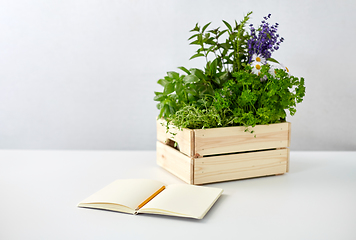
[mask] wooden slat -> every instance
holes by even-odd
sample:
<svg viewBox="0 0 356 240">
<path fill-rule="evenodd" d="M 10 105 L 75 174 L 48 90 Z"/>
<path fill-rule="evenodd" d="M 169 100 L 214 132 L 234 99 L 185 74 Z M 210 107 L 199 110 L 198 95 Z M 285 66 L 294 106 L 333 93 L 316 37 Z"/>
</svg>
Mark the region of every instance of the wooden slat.
<svg viewBox="0 0 356 240">
<path fill-rule="evenodd" d="M 292 123 L 288 122 L 288 146 L 286 147 L 290 147 L 291 137 L 291 124 Z"/>
<path fill-rule="evenodd" d="M 207 129 L 198 129 L 194 130 L 195 134 L 195 153 L 203 156 L 215 154 L 219 154 L 266 149 L 279 148 L 284 148 L 289 146 L 289 129 L 290 123 L 286 122 L 284 123 L 266 125 L 258 125 L 252 129 L 254 133 L 245 132 L 246 127 L 231 127 Z"/>
<path fill-rule="evenodd" d="M 289 172 L 290 160 L 290 150 L 291 149 L 287 148 L 288 152 L 287 154 L 288 156 L 287 161 L 286 172 Z"/>
<path fill-rule="evenodd" d="M 170 126 L 169 128 L 169 132 L 167 133 L 166 125 L 166 121 L 159 119 L 161 120 L 157 120 L 157 140 L 166 143 L 168 139 L 178 143 L 178 146 L 180 151 L 188 156 L 194 156 L 194 146 L 195 146 L 193 141 L 194 137 L 194 131 L 189 129 L 184 129 L 180 130 L 176 127 L 174 126 Z M 176 133 L 176 135 L 175 135 L 171 133 Z"/>
<path fill-rule="evenodd" d="M 284 174 L 287 170 L 287 163 L 289 155 L 289 149 L 280 149 L 276 150 L 260 151 L 256 152 L 233 154 L 218 156 L 213 156 L 194 159 L 195 160 L 194 167 L 194 184 L 201 184 L 231 180 L 278 174 Z"/>
<path fill-rule="evenodd" d="M 157 164 L 178 177 L 189 184 L 193 184 L 193 159 L 185 155 L 173 148 L 158 141 L 157 142 L 156 146 L 157 152 Z"/>
</svg>

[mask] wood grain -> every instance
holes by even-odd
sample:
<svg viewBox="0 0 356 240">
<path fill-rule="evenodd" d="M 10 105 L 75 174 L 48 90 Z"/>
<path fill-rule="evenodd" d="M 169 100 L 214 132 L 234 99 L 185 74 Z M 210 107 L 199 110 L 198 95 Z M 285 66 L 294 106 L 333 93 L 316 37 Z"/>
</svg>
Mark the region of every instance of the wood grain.
<svg viewBox="0 0 356 240">
<path fill-rule="evenodd" d="M 284 174 L 287 170 L 287 164 L 289 156 L 289 149 L 280 149 L 276 150 L 273 150 L 245 153 L 206 157 L 194 159 L 194 184 L 201 184 L 231 180 L 278 174 Z"/>
<path fill-rule="evenodd" d="M 188 156 L 194 156 L 195 153 L 194 148 L 195 147 L 194 140 L 194 131 L 189 129 L 184 129 L 180 130 L 176 127 L 172 125 L 170 125 L 169 130 L 169 132 L 167 132 L 166 123 L 167 125 L 166 121 L 159 119 L 161 120 L 157 120 L 157 140 L 163 143 L 167 143 L 169 139 L 170 140 L 177 143 L 178 145 L 179 151 L 180 151 Z"/>
<path fill-rule="evenodd" d="M 157 164 L 178 177 L 184 181 L 189 184 L 193 184 L 193 159 L 187 156 L 175 149 L 157 140 L 156 146 L 157 150 Z"/>
<path fill-rule="evenodd" d="M 290 123 L 286 122 L 284 123 L 266 125 L 258 125 L 251 129 L 254 133 L 245 132 L 246 127 L 231 127 L 207 129 L 198 129 L 194 130 L 195 136 L 195 154 L 199 154 L 201 156 L 216 154 L 220 154 L 267 149 L 289 147 L 289 129 Z"/>
<path fill-rule="evenodd" d="M 169 132 L 166 131 L 166 122 L 163 120 L 157 120 L 157 163 L 164 168 L 189 184 L 201 184 L 270 175 L 283 174 L 289 171 L 289 151 L 290 141 L 291 125 L 289 122 L 266 125 L 259 125 L 249 129 L 255 133 L 245 132 L 246 127 L 232 127 L 208 129 L 180 129 L 170 125 Z M 178 150 L 172 147 L 173 141 L 178 143 Z"/>
</svg>

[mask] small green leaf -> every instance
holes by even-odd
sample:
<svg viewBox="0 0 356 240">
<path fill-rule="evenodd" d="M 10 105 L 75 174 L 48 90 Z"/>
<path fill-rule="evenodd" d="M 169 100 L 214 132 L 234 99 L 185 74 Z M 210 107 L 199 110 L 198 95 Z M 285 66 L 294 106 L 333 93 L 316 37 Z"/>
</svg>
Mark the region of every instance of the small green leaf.
<svg viewBox="0 0 356 240">
<path fill-rule="evenodd" d="M 166 87 L 164 86 L 170 82 L 165 79 L 160 79 L 156 82 L 159 84 L 164 87 Z"/>
<path fill-rule="evenodd" d="M 183 89 L 183 84 L 181 82 L 177 82 L 175 86 L 175 90 L 178 95 L 180 95 L 180 94 Z"/>
<path fill-rule="evenodd" d="M 268 58 L 267 61 L 273 62 L 279 64 L 279 62 L 273 58 Z"/>
<path fill-rule="evenodd" d="M 198 54 L 193 55 L 189 60 L 199 57 L 204 56 L 204 54 L 200 53 L 196 53 Z"/>
<path fill-rule="evenodd" d="M 191 70 L 190 68 L 191 73 L 199 78 L 199 79 L 206 80 L 207 78 L 202 70 L 196 68 L 192 68 Z"/>
<path fill-rule="evenodd" d="M 202 29 L 202 32 L 203 34 L 206 29 L 211 23 L 210 21 L 209 23 L 205 25 Z"/>
<path fill-rule="evenodd" d="M 191 103 L 192 102 L 196 101 L 195 97 L 191 94 L 189 92 L 188 94 L 188 99 Z"/>
<path fill-rule="evenodd" d="M 202 34 L 199 34 L 197 37 L 198 42 L 199 42 L 201 45 L 203 41 L 202 37 Z"/>
<path fill-rule="evenodd" d="M 165 104 L 161 110 L 163 110 L 164 115 L 165 117 L 170 115 L 169 106 L 168 104 Z"/>
<path fill-rule="evenodd" d="M 187 39 L 190 40 L 193 38 L 198 36 L 200 34 L 195 34 L 193 35 L 189 38 Z"/>
<path fill-rule="evenodd" d="M 220 84 L 220 79 L 218 77 L 214 77 L 216 78 L 213 78 L 213 81 L 218 84 Z"/>
<path fill-rule="evenodd" d="M 230 31 L 231 32 L 232 32 L 232 28 L 230 24 L 223 20 L 222 20 L 227 27 Z"/>
<path fill-rule="evenodd" d="M 206 52 L 207 52 L 207 54 L 214 50 L 215 46 L 212 46 L 208 48 Z"/>
<path fill-rule="evenodd" d="M 199 41 L 199 39 L 196 40 L 190 43 L 190 45 L 201 45 L 201 41 Z"/>
<path fill-rule="evenodd" d="M 156 105 L 157 109 L 161 109 L 162 105 L 162 103 L 159 103 Z"/>
<path fill-rule="evenodd" d="M 210 66 L 210 73 L 212 76 L 216 75 L 217 65 L 217 58 L 213 60 Z"/>
<path fill-rule="evenodd" d="M 170 78 L 175 79 L 179 79 L 179 73 L 172 71 L 171 72 L 167 72 L 167 74 Z"/>
<path fill-rule="evenodd" d="M 199 32 L 200 30 L 200 26 L 199 28 L 198 23 L 196 23 L 195 27 L 191 30 L 190 31 L 190 32 L 197 31 Z"/>
<path fill-rule="evenodd" d="M 229 50 L 231 46 L 229 46 L 231 45 L 227 43 L 223 43 L 219 45 L 225 50 Z"/>
<path fill-rule="evenodd" d="M 165 76 L 164 79 L 168 82 L 172 82 L 173 79 L 168 76 Z"/>
<path fill-rule="evenodd" d="M 182 66 L 177 68 L 183 71 L 189 75 L 190 75 L 190 71 L 184 67 Z"/>
<path fill-rule="evenodd" d="M 216 41 L 215 43 L 214 38 L 210 37 L 212 38 L 207 39 L 205 42 L 205 43 L 210 45 L 214 45 L 213 48 L 216 44 Z"/>
<path fill-rule="evenodd" d="M 228 31 L 227 29 L 226 29 L 222 31 L 217 35 L 217 39 L 218 38 L 224 34 L 224 33 Z"/>
<path fill-rule="evenodd" d="M 192 75 L 186 75 L 188 76 L 184 77 L 183 81 L 186 83 L 195 83 L 199 81 L 199 78 L 197 76 L 190 74 Z"/>
<path fill-rule="evenodd" d="M 218 74 L 218 76 L 220 80 L 224 80 L 228 77 L 228 73 L 226 72 L 222 72 Z"/>
<path fill-rule="evenodd" d="M 174 87 L 175 87 L 173 83 L 167 83 L 169 84 L 165 85 L 164 89 L 164 93 L 166 94 L 170 94 L 170 93 L 174 92 Z"/>
<path fill-rule="evenodd" d="M 197 94 L 195 90 L 193 89 L 187 89 L 186 91 L 188 94 L 195 95 Z"/>
<path fill-rule="evenodd" d="M 174 106 L 173 108 L 170 104 L 169 107 L 169 111 L 172 116 L 175 112 Z"/>
<path fill-rule="evenodd" d="M 163 117 L 164 109 L 164 107 L 161 107 L 160 110 L 160 114 L 159 112 L 158 119 L 159 119 Z"/>
<path fill-rule="evenodd" d="M 162 93 L 159 94 L 154 97 L 154 101 L 163 101 L 166 97 L 166 95 Z"/>
</svg>

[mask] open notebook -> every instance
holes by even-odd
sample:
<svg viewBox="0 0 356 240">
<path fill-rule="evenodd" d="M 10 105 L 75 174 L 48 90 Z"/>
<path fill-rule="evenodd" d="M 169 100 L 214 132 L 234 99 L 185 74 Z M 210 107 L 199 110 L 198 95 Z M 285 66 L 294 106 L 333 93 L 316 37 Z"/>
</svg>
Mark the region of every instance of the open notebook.
<svg viewBox="0 0 356 240">
<path fill-rule="evenodd" d="M 95 208 L 135 214 L 144 213 L 157 214 L 202 219 L 223 192 L 223 189 L 181 184 L 175 184 L 166 186 L 159 181 L 146 179 L 127 179 L 125 180 L 117 180 L 107 186 L 81 202 L 77 207 Z"/>
</svg>

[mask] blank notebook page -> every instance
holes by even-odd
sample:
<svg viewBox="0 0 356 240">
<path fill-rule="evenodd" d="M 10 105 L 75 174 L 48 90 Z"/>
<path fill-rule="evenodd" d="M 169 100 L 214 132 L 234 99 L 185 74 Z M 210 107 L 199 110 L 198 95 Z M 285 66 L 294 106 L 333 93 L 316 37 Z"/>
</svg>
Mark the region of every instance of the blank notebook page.
<svg viewBox="0 0 356 240">
<path fill-rule="evenodd" d="M 203 217 L 210 208 L 222 193 L 223 189 L 188 185 L 174 184 L 168 186 L 156 197 L 149 202 L 142 208 L 143 213 L 145 209 L 159 209 L 171 212 L 192 216 L 199 218 Z"/>
<path fill-rule="evenodd" d="M 126 180 L 117 180 L 94 194 L 81 202 L 84 203 L 111 203 L 120 204 L 134 209 L 141 203 L 149 197 L 165 184 L 158 181 L 153 180 L 141 179 L 128 179 Z"/>
</svg>

